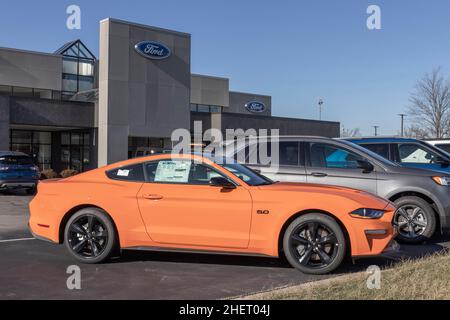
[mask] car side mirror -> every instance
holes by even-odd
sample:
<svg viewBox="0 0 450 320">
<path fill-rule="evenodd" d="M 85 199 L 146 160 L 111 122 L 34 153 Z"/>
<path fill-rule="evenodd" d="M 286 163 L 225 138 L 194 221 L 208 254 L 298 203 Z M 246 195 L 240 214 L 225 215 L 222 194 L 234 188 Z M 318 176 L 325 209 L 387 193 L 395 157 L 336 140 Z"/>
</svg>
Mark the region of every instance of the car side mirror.
<svg viewBox="0 0 450 320">
<path fill-rule="evenodd" d="M 443 167 L 441 168 L 446 168 L 450 166 L 450 162 L 440 157 L 437 157 L 434 162 L 437 164 L 441 165 Z"/>
<path fill-rule="evenodd" d="M 374 171 L 374 167 L 369 161 L 365 160 L 357 160 L 358 168 L 363 170 L 363 173 L 370 173 Z"/>
<path fill-rule="evenodd" d="M 224 189 L 236 189 L 236 186 L 231 182 L 227 179 L 223 177 L 214 177 L 210 179 L 209 185 L 213 187 L 220 187 Z"/>
</svg>

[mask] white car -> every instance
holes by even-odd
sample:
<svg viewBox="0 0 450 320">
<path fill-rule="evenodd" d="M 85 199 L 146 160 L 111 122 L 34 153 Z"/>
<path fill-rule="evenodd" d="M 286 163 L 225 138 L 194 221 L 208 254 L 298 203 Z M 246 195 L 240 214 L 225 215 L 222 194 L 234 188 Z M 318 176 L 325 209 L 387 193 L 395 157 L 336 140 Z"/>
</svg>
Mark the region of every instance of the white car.
<svg viewBox="0 0 450 320">
<path fill-rule="evenodd" d="M 450 153 L 450 139 L 445 139 L 441 140 L 425 140 L 425 142 L 439 148 L 444 151 L 448 153 Z"/>
</svg>

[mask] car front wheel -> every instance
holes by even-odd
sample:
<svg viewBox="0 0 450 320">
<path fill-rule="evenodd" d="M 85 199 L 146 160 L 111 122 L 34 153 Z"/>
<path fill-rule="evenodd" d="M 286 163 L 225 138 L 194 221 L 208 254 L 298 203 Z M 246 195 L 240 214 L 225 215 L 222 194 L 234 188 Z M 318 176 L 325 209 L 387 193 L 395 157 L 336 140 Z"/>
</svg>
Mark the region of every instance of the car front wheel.
<svg viewBox="0 0 450 320">
<path fill-rule="evenodd" d="M 395 223 L 397 224 L 399 233 L 396 239 L 402 242 L 414 244 L 420 243 L 430 239 L 436 231 L 436 217 L 432 208 L 428 202 L 420 198 L 412 196 L 403 197 L 395 201 L 397 208 L 395 216 Z"/>
<path fill-rule="evenodd" d="M 69 252 L 74 258 L 83 263 L 90 264 L 100 263 L 108 259 L 112 254 L 116 246 L 116 234 L 114 226 L 111 220 L 107 214 L 101 210 L 94 208 L 87 208 L 79 211 L 70 218 L 65 227 L 65 244 Z"/>
<path fill-rule="evenodd" d="M 294 220 L 288 227 L 284 235 L 283 243 L 283 247 L 286 258 L 292 266 L 304 273 L 311 274 L 325 274 L 331 272 L 340 266 L 345 256 L 346 250 L 346 243 L 344 234 L 340 226 L 333 218 L 323 214 L 306 214 Z"/>
</svg>

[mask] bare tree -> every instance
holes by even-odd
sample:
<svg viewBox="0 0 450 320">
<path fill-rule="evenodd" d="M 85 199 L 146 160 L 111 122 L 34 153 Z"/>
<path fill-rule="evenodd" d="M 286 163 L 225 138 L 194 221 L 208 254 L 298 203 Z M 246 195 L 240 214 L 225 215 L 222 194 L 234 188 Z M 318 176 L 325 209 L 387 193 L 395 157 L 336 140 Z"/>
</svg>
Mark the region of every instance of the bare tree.
<svg viewBox="0 0 450 320">
<path fill-rule="evenodd" d="M 417 139 L 421 139 L 419 140 L 430 138 L 429 132 L 427 132 L 427 130 L 423 128 L 418 125 L 414 125 L 414 124 L 405 129 L 404 133 L 404 137 L 407 137 Z"/>
<path fill-rule="evenodd" d="M 448 135 L 448 128 L 450 105 L 450 82 L 442 77 L 440 68 L 438 68 L 433 70 L 431 74 L 426 74 L 416 85 L 415 89 L 410 98 L 410 102 L 411 104 L 408 109 L 408 113 L 411 118 L 416 121 L 414 129 L 415 131 L 419 128 L 430 135 L 437 138 L 442 138 Z"/>
<path fill-rule="evenodd" d="M 342 138 L 357 137 L 361 136 L 360 129 L 358 128 L 350 129 L 346 129 L 343 125 L 341 132 L 341 136 Z"/>
</svg>

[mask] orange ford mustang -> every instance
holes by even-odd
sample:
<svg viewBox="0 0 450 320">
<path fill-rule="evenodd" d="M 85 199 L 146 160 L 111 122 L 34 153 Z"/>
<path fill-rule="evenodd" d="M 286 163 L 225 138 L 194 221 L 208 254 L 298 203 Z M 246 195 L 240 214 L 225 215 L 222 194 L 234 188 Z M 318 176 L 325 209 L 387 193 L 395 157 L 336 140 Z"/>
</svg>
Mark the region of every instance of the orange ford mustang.
<svg viewBox="0 0 450 320">
<path fill-rule="evenodd" d="M 356 257 L 379 255 L 390 245 L 395 232 L 392 223 L 395 208 L 390 202 L 365 192 L 346 188 L 296 183 L 276 183 L 240 164 L 230 163 L 219 165 L 207 158 L 196 155 L 157 155 L 122 162 L 101 168 L 66 179 L 45 181 L 39 184 L 37 194 L 30 204 L 30 229 L 37 238 L 65 245 L 72 256 L 83 263 L 99 263 L 125 249 L 168 250 L 258 255 L 277 257 L 283 254 L 294 267 L 306 273 L 321 274 L 330 272 L 339 266 L 347 254 Z"/>
</svg>

